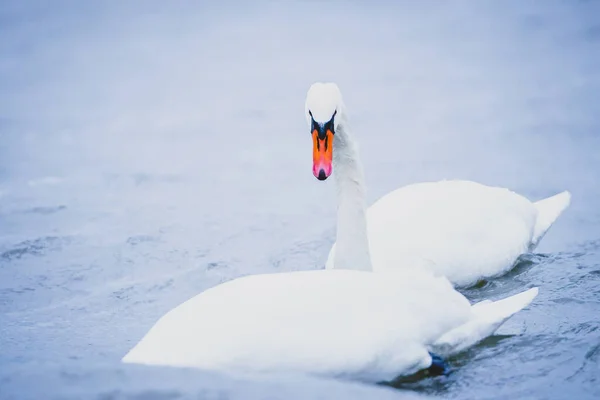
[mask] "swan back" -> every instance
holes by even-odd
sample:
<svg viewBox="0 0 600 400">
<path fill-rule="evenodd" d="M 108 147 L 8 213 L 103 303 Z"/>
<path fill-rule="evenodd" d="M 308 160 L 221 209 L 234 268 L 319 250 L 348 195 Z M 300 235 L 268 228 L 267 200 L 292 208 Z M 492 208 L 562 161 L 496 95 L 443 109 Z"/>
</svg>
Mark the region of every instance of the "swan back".
<svg viewBox="0 0 600 400">
<path fill-rule="evenodd" d="M 513 266 L 519 255 L 527 252 L 533 237 L 538 211 L 529 200 L 507 189 L 492 187 L 469 181 L 441 181 L 413 184 L 400 188 L 382 197 L 367 210 L 367 222 L 372 266 L 375 271 L 390 270 L 402 268 L 417 268 L 430 269 L 436 273 L 448 277 L 456 286 L 469 286 L 481 279 L 503 274 Z M 334 247 L 330 252 L 326 268 L 333 268 Z"/>
</svg>

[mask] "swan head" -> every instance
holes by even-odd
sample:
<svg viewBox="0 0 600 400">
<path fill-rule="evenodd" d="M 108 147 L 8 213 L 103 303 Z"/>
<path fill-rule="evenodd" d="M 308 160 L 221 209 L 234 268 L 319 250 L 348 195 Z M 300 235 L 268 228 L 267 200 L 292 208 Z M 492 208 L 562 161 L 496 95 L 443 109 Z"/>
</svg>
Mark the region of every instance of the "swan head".
<svg viewBox="0 0 600 400">
<path fill-rule="evenodd" d="M 340 90 L 335 83 L 319 83 L 312 84 L 308 91 L 305 104 L 305 114 L 311 133 L 313 141 L 313 173 L 316 178 L 320 180 L 325 180 L 332 174 L 332 168 L 333 142 L 342 112 L 343 104 Z"/>
</svg>

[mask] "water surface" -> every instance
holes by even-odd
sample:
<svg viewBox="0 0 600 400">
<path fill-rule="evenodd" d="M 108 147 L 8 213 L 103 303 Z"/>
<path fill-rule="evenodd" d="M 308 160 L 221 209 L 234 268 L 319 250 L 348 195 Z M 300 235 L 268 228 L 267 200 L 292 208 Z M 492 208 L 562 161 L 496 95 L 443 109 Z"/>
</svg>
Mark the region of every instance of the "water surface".
<svg viewBox="0 0 600 400">
<path fill-rule="evenodd" d="M 471 1 L 421 2 L 262 1 L 253 3 L 135 2 L 16 1 L 5 1 L 0 11 L 0 254 L 0 398 L 91 398 L 203 396 L 207 398 L 411 398 L 417 395 L 465 399 L 590 399 L 600 397 L 600 214 L 598 207 L 600 172 L 600 8 L 598 2 L 475 2 Z M 335 232 L 335 193 L 332 181 L 318 182 L 311 174 L 310 136 L 304 122 L 303 101 L 308 85 L 317 80 L 335 80 L 343 91 L 364 162 L 370 202 L 401 185 L 428 180 L 462 178 L 512 188 L 535 201 L 568 188 L 573 194 L 572 205 L 543 240 L 537 255 L 529 256 L 512 274 L 466 293 L 472 300 L 503 297 L 536 285 L 542 289 L 533 304 L 506 323 L 502 333 L 522 333 L 495 337 L 451 361 L 454 371 L 448 378 L 428 379 L 405 385 L 412 393 L 389 388 L 301 378 L 260 379 L 186 370 L 121 366 L 119 360 L 163 313 L 203 290 L 235 277 L 252 273 L 322 268 Z"/>
</svg>

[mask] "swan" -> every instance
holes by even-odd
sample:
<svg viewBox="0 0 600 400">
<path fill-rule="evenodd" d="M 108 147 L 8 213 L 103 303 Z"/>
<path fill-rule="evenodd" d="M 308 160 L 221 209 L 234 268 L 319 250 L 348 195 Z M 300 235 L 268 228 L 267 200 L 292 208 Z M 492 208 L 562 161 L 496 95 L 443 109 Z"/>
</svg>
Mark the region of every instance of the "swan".
<svg viewBox="0 0 600 400">
<path fill-rule="evenodd" d="M 430 270 L 412 269 L 399 269 L 386 274 L 373 273 L 369 250 L 363 201 L 361 196 L 348 196 L 351 192 L 363 190 L 359 165 L 354 163 L 345 165 L 356 169 L 354 178 L 341 181 L 337 239 L 339 246 L 337 261 L 342 268 L 270 273 L 243 276 L 212 287 L 184 302 L 161 317 L 142 338 L 121 360 L 125 363 L 185 367 L 246 373 L 293 373 L 374 383 L 388 382 L 424 369 L 441 371 L 445 368 L 444 359 L 474 345 L 493 333 L 510 317 L 531 303 L 538 293 L 537 287 L 497 301 L 485 301 L 472 305 L 444 276 L 435 276 Z M 321 108 L 318 101 L 310 111 L 314 118 L 317 158 L 324 163 L 328 163 L 334 132 L 339 131 L 339 122 Z"/>
<path fill-rule="evenodd" d="M 356 145 L 351 135 L 346 111 L 339 88 L 335 83 L 318 83 L 311 87 L 305 113 L 313 135 L 313 174 L 320 180 L 325 180 L 335 171 L 340 211 L 337 227 L 338 239 L 328 254 L 325 269 L 348 268 L 348 257 L 364 260 L 366 254 L 353 254 L 354 242 L 365 240 L 361 235 L 367 232 L 374 271 L 384 271 L 401 268 L 428 268 L 436 274 L 445 276 L 457 287 L 469 287 L 483 280 L 502 275 L 514 267 L 522 254 L 533 251 L 553 224 L 570 203 L 571 194 L 565 191 L 548 198 L 535 202 L 505 188 L 493 187 L 466 180 L 449 180 L 411 184 L 386 194 L 367 209 L 366 230 L 360 225 L 355 232 L 346 229 L 357 214 L 365 212 L 357 205 L 365 202 L 364 180 Z M 325 121 L 325 133 L 318 130 L 318 121 Z M 349 236 L 340 252 L 340 236 Z M 344 208 L 351 208 L 352 212 L 344 212 Z M 328 129 L 333 122 L 335 130 Z"/>
</svg>

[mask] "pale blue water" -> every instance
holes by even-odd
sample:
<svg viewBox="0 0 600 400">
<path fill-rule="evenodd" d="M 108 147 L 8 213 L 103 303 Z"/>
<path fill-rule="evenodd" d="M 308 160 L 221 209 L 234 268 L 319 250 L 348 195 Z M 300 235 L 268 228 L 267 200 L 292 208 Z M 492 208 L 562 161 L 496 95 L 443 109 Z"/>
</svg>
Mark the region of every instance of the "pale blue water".
<svg viewBox="0 0 600 400">
<path fill-rule="evenodd" d="M 257 398 L 411 398 L 418 395 L 466 399 L 591 399 L 600 397 L 600 150 L 600 2 L 440 1 L 413 2 L 265 1 L 251 3 L 137 2 L 4 1 L 0 9 L 0 377 L 0 398 Z M 533 304 L 508 322 L 506 330 L 521 330 L 523 335 L 495 338 L 450 361 L 455 371 L 448 377 L 425 380 L 397 389 L 293 377 L 262 379 L 184 370 L 122 366 L 118 361 L 164 312 L 212 285 L 244 274 L 322 267 L 334 237 L 335 207 L 333 181 L 319 182 L 312 176 L 310 141 L 303 114 L 304 95 L 311 82 L 335 79 L 342 89 L 361 148 L 371 201 L 401 185 L 430 179 L 465 178 L 510 188 L 536 200 L 568 188 L 573 194 L 572 204 L 527 263 L 509 276 L 466 294 L 473 299 L 498 298 L 536 284 L 542 290 Z"/>
</svg>

